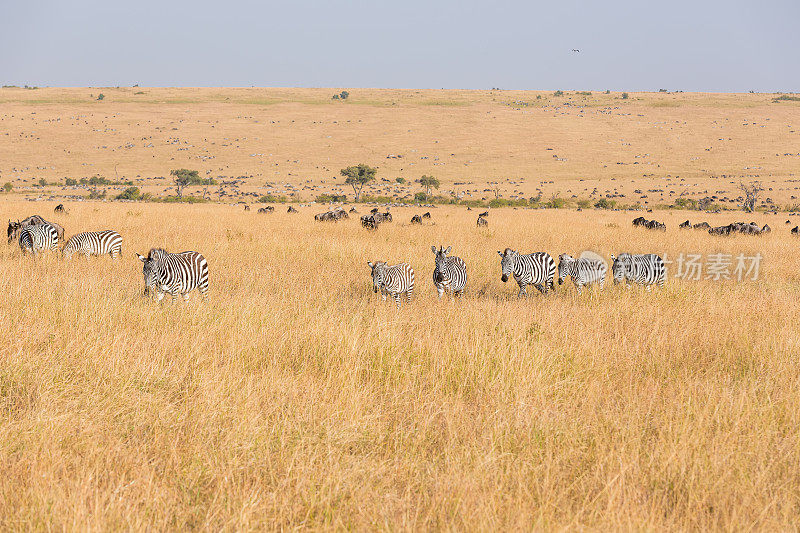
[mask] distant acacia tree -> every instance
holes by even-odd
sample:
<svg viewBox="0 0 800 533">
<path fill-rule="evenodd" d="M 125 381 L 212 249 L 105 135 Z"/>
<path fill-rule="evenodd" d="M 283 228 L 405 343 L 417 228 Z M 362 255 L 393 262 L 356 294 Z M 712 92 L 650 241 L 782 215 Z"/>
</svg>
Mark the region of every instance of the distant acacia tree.
<svg viewBox="0 0 800 533">
<path fill-rule="evenodd" d="M 175 185 L 177 195 L 180 199 L 182 197 L 183 189 L 187 186 L 202 180 L 199 176 L 198 171 L 185 169 L 172 169 L 169 174 L 174 177 L 173 178 Z"/>
<path fill-rule="evenodd" d="M 744 211 L 749 212 L 753 212 L 755 208 L 759 196 L 763 189 L 760 182 L 753 182 L 746 184 L 739 182 L 739 188 L 744 194 L 743 200 L 741 206 Z"/>
<path fill-rule="evenodd" d="M 425 190 L 426 196 L 429 196 L 431 192 L 431 189 L 438 189 L 440 185 L 440 181 L 436 178 L 432 176 L 424 175 L 418 180 L 420 184 Z"/>
<path fill-rule="evenodd" d="M 353 187 L 356 202 L 358 202 L 364 186 L 375 179 L 377 169 L 362 163 L 356 166 L 351 166 L 340 170 L 341 175 L 346 178 L 345 183 Z"/>
</svg>

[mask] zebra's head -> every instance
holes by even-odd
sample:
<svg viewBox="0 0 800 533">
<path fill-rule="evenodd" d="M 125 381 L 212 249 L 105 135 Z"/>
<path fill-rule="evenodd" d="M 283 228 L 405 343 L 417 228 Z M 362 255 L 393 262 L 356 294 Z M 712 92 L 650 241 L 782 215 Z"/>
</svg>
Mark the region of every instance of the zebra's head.
<svg viewBox="0 0 800 533">
<path fill-rule="evenodd" d="M 566 277 L 572 275 L 575 262 L 575 258 L 567 254 L 562 254 L 559 256 L 558 273 L 559 277 L 558 280 L 558 284 L 561 285 Z"/>
<path fill-rule="evenodd" d="M 385 280 L 387 268 L 386 262 L 380 261 L 370 262 L 367 263 L 370 267 L 372 271 L 373 287 L 375 293 L 378 293 L 381 287 L 385 284 Z"/>
<path fill-rule="evenodd" d="M 157 249 L 151 249 L 147 257 L 145 257 L 137 253 L 136 255 L 143 264 L 143 273 L 145 285 L 144 295 L 148 295 L 150 291 L 156 290 L 158 275 L 157 260 L 162 251 Z"/>
<path fill-rule="evenodd" d="M 509 276 L 513 274 L 515 268 L 518 255 L 517 251 L 506 248 L 503 252 L 497 251 L 501 259 L 501 268 L 502 274 L 500 279 L 504 282 L 508 282 Z"/>
<path fill-rule="evenodd" d="M 611 255 L 613 280 L 614 284 L 623 282 L 630 266 L 631 258 L 630 254 L 626 253 L 623 253 L 618 256 Z"/>
<path fill-rule="evenodd" d="M 18 236 L 20 230 L 20 226 L 21 226 L 19 221 L 13 222 L 9 220 L 8 223 L 7 235 L 8 237 L 8 244 L 11 244 Z"/>
<path fill-rule="evenodd" d="M 435 264 L 434 277 L 435 281 L 441 283 L 444 279 L 444 273 L 446 268 L 447 260 L 447 255 L 451 250 L 450 246 L 443 250 L 441 246 L 437 252 L 436 246 L 432 246 L 431 249 L 435 256 Z"/>
</svg>

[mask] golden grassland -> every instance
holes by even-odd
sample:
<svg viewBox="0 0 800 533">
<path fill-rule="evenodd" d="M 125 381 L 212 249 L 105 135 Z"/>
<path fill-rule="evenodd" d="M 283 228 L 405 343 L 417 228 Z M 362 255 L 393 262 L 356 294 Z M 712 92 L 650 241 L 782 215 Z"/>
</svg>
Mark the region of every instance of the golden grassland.
<svg viewBox="0 0 800 533">
<path fill-rule="evenodd" d="M 725 206 L 734 208 L 738 182 L 760 180 L 768 187 L 765 196 L 782 207 L 800 204 L 800 150 L 800 101 L 776 101 L 774 94 L 634 93 L 624 100 L 621 93 L 567 91 L 562 97 L 550 91 L 492 91 L 351 89 L 347 102 L 330 99 L 339 89 L 195 88 L 122 88 L 0 88 L 0 182 L 9 182 L 28 196 L 86 194 L 85 190 L 57 187 L 44 190 L 31 187 L 40 179 L 63 184 L 64 179 L 101 176 L 114 180 L 131 180 L 144 191 L 163 195 L 167 189 L 169 170 L 183 167 L 198 170 L 204 176 L 228 179 L 243 177 L 240 192 L 297 194 L 302 201 L 311 201 L 321 192 L 351 193 L 338 173 L 341 168 L 362 162 L 379 168 L 378 180 L 367 192 L 398 197 L 411 196 L 421 189 L 411 181 L 426 173 L 442 180 L 441 194 L 460 194 L 466 199 L 494 198 L 487 190 L 497 187 L 505 198 L 559 195 L 566 198 L 596 198 L 612 195 L 624 204 L 667 205 L 680 195 L 695 198 L 712 195 L 729 198 Z M 398 176 L 410 181 L 405 184 L 394 183 Z"/>
<path fill-rule="evenodd" d="M 87 202 L 72 205 L 70 215 L 52 215 L 52 203 L 35 204 L 4 198 L 1 213 L 15 219 L 36 211 L 65 225 L 67 233 L 113 227 L 125 237 L 123 257 L 63 260 L 55 255 L 22 258 L 17 246 L 0 246 L 0 473 L 0 529 L 181 529 L 246 530 L 272 528 L 417 530 L 424 529 L 512 530 L 561 528 L 687 530 L 794 529 L 800 512 L 800 342 L 796 320 L 800 306 L 798 245 L 783 226 L 765 236 L 710 237 L 707 233 L 676 230 L 681 214 L 655 213 L 670 226 L 666 233 L 632 229 L 630 212 L 492 209 L 488 230 L 475 228 L 475 213 L 461 208 L 434 208 L 431 225 L 409 226 L 413 208 L 394 209 L 395 221 L 369 234 L 353 219 L 336 224 L 313 223 L 311 209 L 262 215 L 223 205 L 176 206 Z M 553 295 L 516 299 L 517 285 L 500 281 L 498 249 L 557 253 L 593 250 L 605 255 L 622 252 L 762 254 L 758 281 L 730 282 L 670 280 L 664 289 L 651 292 L 614 286 L 578 297 L 570 283 L 558 287 Z M 210 262 L 209 299 L 158 305 L 142 297 L 141 265 L 132 254 L 154 246 L 202 252 Z M 372 293 L 367 260 L 409 261 L 418 274 L 415 300 L 398 310 Z M 447 244 L 469 264 L 468 290 L 462 300 L 436 300 L 431 245 Z M 753 215 L 758 224 L 782 225 L 781 216 Z M 712 226 L 729 222 L 732 215 L 706 215 Z"/>
</svg>

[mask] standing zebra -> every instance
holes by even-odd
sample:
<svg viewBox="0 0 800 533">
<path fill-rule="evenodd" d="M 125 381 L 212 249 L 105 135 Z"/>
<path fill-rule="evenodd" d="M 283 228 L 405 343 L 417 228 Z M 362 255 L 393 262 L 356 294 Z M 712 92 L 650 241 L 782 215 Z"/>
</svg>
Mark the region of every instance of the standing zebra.
<svg viewBox="0 0 800 533">
<path fill-rule="evenodd" d="M 657 254 L 644 254 L 640 255 L 623 253 L 618 256 L 610 256 L 613 262 L 612 267 L 612 271 L 614 284 L 624 282 L 627 284 L 631 282 L 647 286 L 648 291 L 651 285 L 656 284 L 660 287 L 663 287 L 666 277 L 666 268 L 663 260 Z"/>
<path fill-rule="evenodd" d="M 605 262 L 586 258 L 580 258 L 576 259 L 567 254 L 560 254 L 558 268 L 559 277 L 558 282 L 560 286 L 566 277 L 571 277 L 576 288 L 578 294 L 581 294 L 583 286 L 589 286 L 597 282 L 601 290 L 604 284 L 607 272 L 607 266 Z"/>
<path fill-rule="evenodd" d="M 507 248 L 504 252 L 497 251 L 501 259 L 502 281 L 506 283 L 512 273 L 520 288 L 518 296 L 527 295 L 525 287 L 531 284 L 543 294 L 555 288 L 553 283 L 556 267 L 553 258 L 545 252 L 538 252 L 526 255 L 520 255 L 517 251 Z"/>
<path fill-rule="evenodd" d="M 97 232 L 85 232 L 74 235 L 68 239 L 62 251 L 64 257 L 68 259 L 74 254 L 77 253 L 84 256 L 109 254 L 113 259 L 120 255 L 122 250 L 122 238 L 120 234 L 114 231 L 108 230 Z"/>
<path fill-rule="evenodd" d="M 465 263 L 460 257 L 448 257 L 448 253 L 452 250 L 450 246 L 444 250 L 440 247 L 438 251 L 434 245 L 431 249 L 435 256 L 435 268 L 433 274 L 433 281 L 439 297 L 446 291 L 452 295 L 460 296 L 463 292 L 467 281 L 467 268 Z"/>
<path fill-rule="evenodd" d="M 38 251 L 45 250 L 56 250 L 58 243 L 58 232 L 54 227 L 48 224 L 39 224 L 37 225 L 32 225 L 22 228 L 19 235 L 19 244 L 23 254 L 30 252 L 35 256 Z"/>
<path fill-rule="evenodd" d="M 386 301 L 386 295 L 389 294 L 393 297 L 398 308 L 401 306 L 400 296 L 405 292 L 408 302 L 410 302 L 414 287 L 414 271 L 412 267 L 406 263 L 402 263 L 392 266 L 387 266 L 386 262 L 378 261 L 367 263 L 372 270 L 373 287 L 376 294 L 381 290 L 382 299 Z"/>
<path fill-rule="evenodd" d="M 150 291 L 156 292 L 158 301 L 162 300 L 165 292 L 171 294 L 173 302 L 182 293 L 184 300 L 188 300 L 189 294 L 196 287 L 204 298 L 208 289 L 208 267 L 206 259 L 199 252 L 189 251 L 178 253 L 169 253 L 159 248 L 152 248 L 146 258 L 136 253 L 136 255 L 143 263 L 143 271 L 145 283 L 145 295 Z"/>
</svg>

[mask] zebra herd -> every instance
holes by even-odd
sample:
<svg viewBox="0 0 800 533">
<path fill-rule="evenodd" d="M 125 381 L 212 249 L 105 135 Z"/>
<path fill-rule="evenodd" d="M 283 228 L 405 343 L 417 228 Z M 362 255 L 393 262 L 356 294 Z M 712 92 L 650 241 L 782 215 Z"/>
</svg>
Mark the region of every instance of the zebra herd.
<svg viewBox="0 0 800 533">
<path fill-rule="evenodd" d="M 199 252 L 189 251 L 178 253 L 171 253 L 159 248 L 152 248 L 146 257 L 135 254 L 143 264 L 143 273 L 145 284 L 145 295 L 155 294 L 157 301 L 161 301 L 166 293 L 170 294 L 174 302 L 180 294 L 187 301 L 190 292 L 196 288 L 204 298 L 208 289 L 208 265 L 206 260 Z M 11 244 L 17 238 L 23 255 L 30 254 L 34 256 L 43 251 L 56 251 L 63 238 L 64 229 L 59 225 L 45 220 L 37 214 L 21 221 L 13 222 L 9 221 L 8 230 L 8 243 Z M 113 260 L 121 255 L 123 238 L 119 233 L 110 230 L 77 233 L 68 239 L 61 250 L 63 257 L 68 260 L 75 254 L 86 256 L 99 256 L 109 254 Z"/>
<path fill-rule="evenodd" d="M 501 280 L 505 283 L 513 276 L 519 287 L 518 297 L 527 296 L 526 287 L 531 285 L 543 294 L 555 289 L 554 280 L 557 268 L 559 286 L 567 277 L 571 278 L 580 296 L 583 287 L 595 285 L 602 289 L 606 280 L 607 266 L 604 260 L 582 257 L 577 259 L 567 254 L 560 254 L 558 268 L 551 255 L 545 252 L 536 252 L 529 254 L 521 254 L 515 250 L 507 248 L 497 252 L 500 257 Z M 613 283 L 644 285 L 649 291 L 652 284 L 662 288 L 666 279 L 666 266 L 662 258 L 655 254 L 636 254 L 622 253 L 617 256 L 611 256 Z M 384 301 L 390 295 L 400 308 L 402 295 L 410 302 L 414 287 L 415 277 L 413 268 L 405 262 L 390 266 L 385 261 L 367 262 L 371 270 L 374 293 L 380 292 Z M 431 246 L 434 257 L 433 283 L 440 299 L 446 292 L 452 296 L 460 296 L 466 287 L 467 279 L 467 267 L 462 258 L 448 255 L 452 247 L 442 248 Z"/>
</svg>

